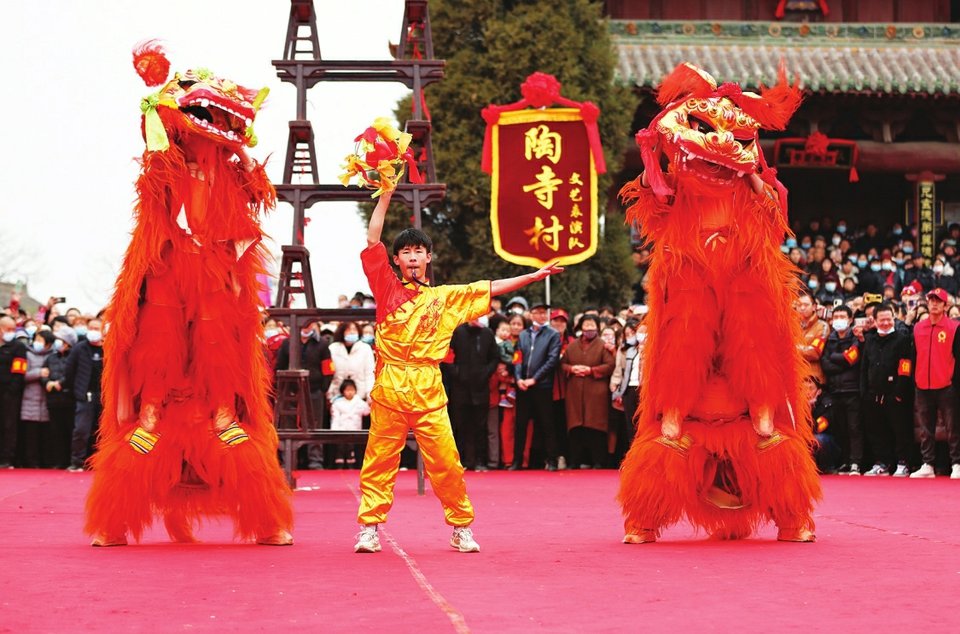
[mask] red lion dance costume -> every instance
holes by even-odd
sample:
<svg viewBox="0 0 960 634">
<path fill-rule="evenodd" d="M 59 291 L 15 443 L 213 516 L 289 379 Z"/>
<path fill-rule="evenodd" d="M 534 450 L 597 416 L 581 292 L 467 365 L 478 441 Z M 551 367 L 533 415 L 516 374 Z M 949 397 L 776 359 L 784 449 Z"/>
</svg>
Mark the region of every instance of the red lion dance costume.
<svg viewBox="0 0 960 634">
<path fill-rule="evenodd" d="M 653 248 L 650 276 L 648 331 L 636 438 L 622 465 L 619 497 L 625 518 L 625 543 L 654 542 L 662 529 L 684 518 L 719 539 L 748 537 L 760 523 L 772 519 L 779 528 L 779 540 L 814 541 L 813 502 L 821 497 L 819 480 L 810 451 L 813 440 L 807 403 L 801 391 L 805 363 L 797 349 L 801 329 L 793 307 L 799 288 L 798 276 L 779 248 L 786 231 L 786 192 L 764 160 L 758 139 L 759 128 L 782 129 L 801 102 L 798 88 L 789 84 L 782 68 L 778 84 L 756 95 L 729 83 L 718 87 L 712 76 L 689 64 L 681 64 L 659 85 L 658 102 L 665 109 L 636 137 L 646 171 L 620 191 L 628 203 L 627 220 L 638 223 Z M 661 170 L 661 157 L 668 162 L 667 174 Z"/>
<path fill-rule="evenodd" d="M 275 205 L 275 193 L 261 165 L 249 159 L 242 148 L 256 144 L 251 124 L 267 91 L 254 92 L 202 69 L 174 75 L 158 92 L 142 100 L 144 134 L 147 144 L 137 185 L 136 224 L 108 312 L 109 332 L 104 344 L 103 407 L 97 453 L 91 460 L 94 476 L 86 507 L 86 530 L 100 546 L 125 545 L 128 534 L 138 541 L 156 513 L 162 516 L 170 537 L 177 542 L 194 542 L 192 527 L 205 515 L 226 514 L 233 518 L 237 537 L 275 545 L 292 544 L 290 492 L 277 461 L 277 442 L 268 395 L 270 387 L 263 349 L 256 276 L 263 260 L 258 213 Z M 134 51 L 134 66 L 147 85 L 156 86 L 165 82 L 170 66 L 161 49 L 151 42 Z"/>
</svg>

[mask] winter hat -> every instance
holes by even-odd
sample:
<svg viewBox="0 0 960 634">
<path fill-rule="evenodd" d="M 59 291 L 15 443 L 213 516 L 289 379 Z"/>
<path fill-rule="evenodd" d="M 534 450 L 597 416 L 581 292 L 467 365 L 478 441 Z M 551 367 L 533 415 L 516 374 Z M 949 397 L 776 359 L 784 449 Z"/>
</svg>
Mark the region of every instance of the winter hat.
<svg viewBox="0 0 960 634">
<path fill-rule="evenodd" d="M 76 345 L 78 338 L 74 329 L 68 326 L 61 326 L 54 335 L 56 338 L 61 340 L 72 347 Z"/>
</svg>

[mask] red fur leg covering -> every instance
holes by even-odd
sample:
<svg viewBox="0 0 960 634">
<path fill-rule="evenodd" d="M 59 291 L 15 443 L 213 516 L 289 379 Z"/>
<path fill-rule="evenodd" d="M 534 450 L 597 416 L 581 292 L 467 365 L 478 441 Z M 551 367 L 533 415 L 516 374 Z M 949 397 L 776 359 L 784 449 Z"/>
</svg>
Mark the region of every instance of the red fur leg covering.
<svg viewBox="0 0 960 634">
<path fill-rule="evenodd" d="M 689 420 L 684 421 L 683 430 L 689 439 L 689 446 L 682 450 L 665 446 L 652 433 L 637 439 L 627 455 L 621 469 L 621 486 L 619 494 L 628 533 L 647 528 L 658 532 L 685 517 L 695 528 L 704 530 L 716 539 L 735 539 L 750 536 L 761 523 L 773 520 L 782 528 L 813 529 L 813 502 L 820 499 L 820 483 L 808 446 L 799 438 L 783 433 L 765 449 L 766 440 L 757 436 L 748 417 L 742 417 L 733 422 L 711 425 Z M 710 492 L 718 483 L 718 470 L 724 474 L 725 490 L 739 498 L 742 508 L 721 508 L 710 501 Z"/>
<path fill-rule="evenodd" d="M 656 369 L 645 376 L 644 389 L 650 396 L 647 405 L 659 413 L 676 408 L 683 417 L 688 413 L 698 398 L 707 379 L 716 350 L 716 326 L 720 319 L 716 295 L 703 285 L 702 272 L 689 267 L 679 269 L 663 291 L 663 302 L 658 313 L 652 314 L 656 320 L 656 336 L 648 339 L 648 356 L 657 360 Z"/>
<path fill-rule="evenodd" d="M 618 499 L 623 509 L 625 533 L 636 534 L 644 530 L 653 530 L 658 536 L 661 530 L 676 523 L 683 517 L 685 501 L 693 495 L 692 480 L 689 476 L 686 456 L 657 442 L 659 428 L 655 435 L 650 433 L 637 437 L 627 453 L 621 466 L 620 485 Z"/>
<path fill-rule="evenodd" d="M 292 529 L 291 495 L 276 457 L 276 436 L 272 427 L 263 425 L 244 426 L 250 440 L 234 446 L 227 446 L 213 431 L 211 418 L 190 404 L 172 404 L 164 408 L 158 430 L 160 437 L 152 451 L 145 455 L 136 452 L 122 436 L 102 443 L 93 459 L 94 481 L 87 502 L 86 531 L 92 535 L 119 536 L 127 532 L 138 542 L 156 514 L 164 516 L 174 540 L 188 541 L 192 526 L 211 515 L 227 515 L 233 519 L 237 538 L 246 540 L 271 535 L 279 531 Z"/>
</svg>

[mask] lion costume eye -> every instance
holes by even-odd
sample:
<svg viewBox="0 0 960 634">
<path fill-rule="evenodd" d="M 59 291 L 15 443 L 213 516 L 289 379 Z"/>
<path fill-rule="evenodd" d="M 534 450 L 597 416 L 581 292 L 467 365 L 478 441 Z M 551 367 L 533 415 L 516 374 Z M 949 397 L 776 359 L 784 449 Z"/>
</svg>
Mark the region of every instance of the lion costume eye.
<svg viewBox="0 0 960 634">
<path fill-rule="evenodd" d="M 689 116 L 689 124 L 691 129 L 705 134 L 710 132 L 714 132 L 715 128 L 710 124 L 696 116 Z"/>
</svg>

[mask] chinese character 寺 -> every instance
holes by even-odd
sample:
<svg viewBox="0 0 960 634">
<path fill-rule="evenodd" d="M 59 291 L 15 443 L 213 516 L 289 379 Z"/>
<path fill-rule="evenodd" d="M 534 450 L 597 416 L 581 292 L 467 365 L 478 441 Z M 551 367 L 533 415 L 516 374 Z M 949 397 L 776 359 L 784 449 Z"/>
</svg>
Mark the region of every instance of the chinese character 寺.
<svg viewBox="0 0 960 634">
<path fill-rule="evenodd" d="M 541 205 L 548 210 L 552 209 L 553 203 L 553 194 L 558 190 L 558 186 L 563 184 L 563 180 L 555 177 L 557 176 L 549 166 L 544 165 L 540 174 L 536 176 L 537 182 L 529 185 L 524 185 L 522 189 L 526 193 L 533 192 Z"/>
<path fill-rule="evenodd" d="M 562 150 L 562 140 L 560 134 L 550 131 L 549 127 L 545 125 L 541 125 L 529 129 L 525 134 L 525 148 L 524 153 L 527 160 L 534 158 L 540 159 L 545 157 L 555 165 L 560 161 Z"/>
<path fill-rule="evenodd" d="M 557 216 L 551 215 L 552 223 L 551 227 L 546 227 L 541 217 L 537 215 L 534 225 L 531 229 L 524 230 L 524 234 L 532 236 L 529 242 L 538 251 L 541 240 L 548 248 L 556 252 L 559 248 L 559 233 L 563 227 L 559 222 Z"/>
</svg>

